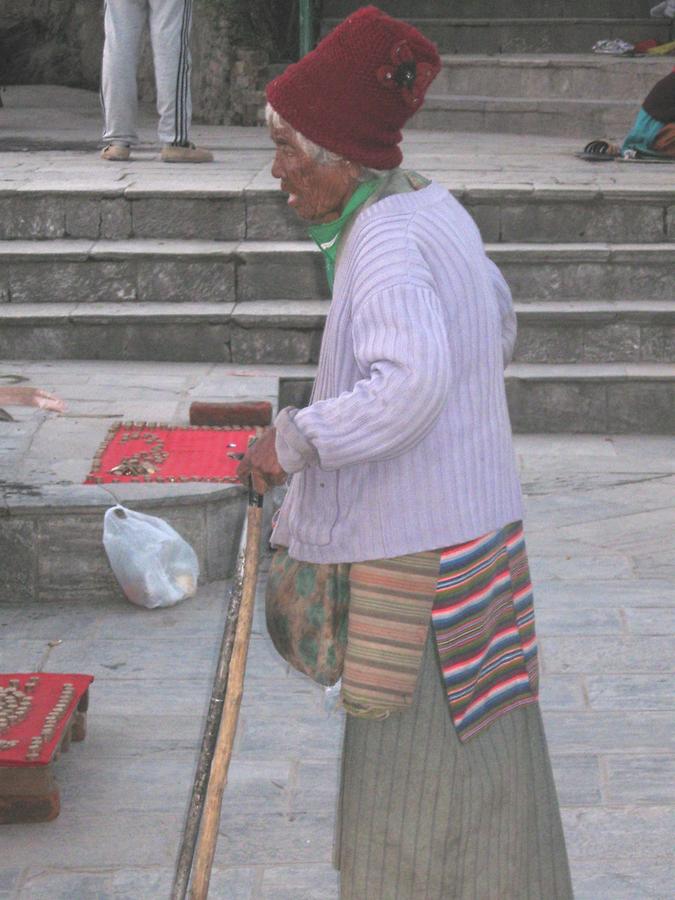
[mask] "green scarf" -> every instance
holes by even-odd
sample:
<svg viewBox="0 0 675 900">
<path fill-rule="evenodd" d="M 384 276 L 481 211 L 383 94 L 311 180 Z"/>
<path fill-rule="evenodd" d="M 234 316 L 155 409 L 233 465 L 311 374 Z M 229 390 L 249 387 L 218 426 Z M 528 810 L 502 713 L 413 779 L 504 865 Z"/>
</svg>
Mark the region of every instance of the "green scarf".
<svg viewBox="0 0 675 900">
<path fill-rule="evenodd" d="M 334 278 L 336 257 L 340 234 L 350 218 L 369 198 L 381 183 L 381 179 L 376 178 L 359 185 L 352 195 L 339 218 L 333 221 L 316 225 L 309 227 L 309 234 L 317 244 L 324 255 L 328 282 L 332 293 Z"/>
</svg>

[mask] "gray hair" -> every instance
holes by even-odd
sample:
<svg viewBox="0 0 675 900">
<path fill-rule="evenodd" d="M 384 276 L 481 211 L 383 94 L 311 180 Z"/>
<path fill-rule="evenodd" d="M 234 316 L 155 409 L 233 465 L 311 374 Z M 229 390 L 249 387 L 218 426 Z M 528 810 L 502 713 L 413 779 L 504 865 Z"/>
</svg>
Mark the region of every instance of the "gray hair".
<svg viewBox="0 0 675 900">
<path fill-rule="evenodd" d="M 343 161 L 351 161 L 342 156 L 317 145 L 287 123 L 268 101 L 265 111 L 265 118 L 268 128 L 280 128 L 284 126 L 290 129 L 295 136 L 300 147 L 308 156 L 319 164 L 328 166 L 337 164 Z M 377 178 L 381 178 L 388 174 L 391 170 L 377 170 L 355 163 L 361 168 L 357 177 L 359 182 L 365 182 Z"/>
</svg>

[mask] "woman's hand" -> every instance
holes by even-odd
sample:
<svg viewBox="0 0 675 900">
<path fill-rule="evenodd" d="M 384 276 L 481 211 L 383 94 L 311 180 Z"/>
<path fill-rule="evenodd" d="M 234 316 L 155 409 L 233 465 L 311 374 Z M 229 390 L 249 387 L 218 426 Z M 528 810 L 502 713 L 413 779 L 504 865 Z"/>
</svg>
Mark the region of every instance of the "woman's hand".
<svg viewBox="0 0 675 900">
<path fill-rule="evenodd" d="M 271 487 L 282 484 L 287 480 L 287 474 L 279 463 L 275 448 L 276 429 L 272 426 L 250 447 L 237 469 L 237 476 L 243 484 L 248 484 L 248 478 L 251 477 L 254 490 L 261 494 Z"/>
<path fill-rule="evenodd" d="M 7 387 L 0 387 L 0 405 L 34 406 L 43 409 L 56 412 L 62 412 L 66 409 L 64 401 L 56 395 L 39 388 L 20 386 L 11 386 Z"/>
</svg>

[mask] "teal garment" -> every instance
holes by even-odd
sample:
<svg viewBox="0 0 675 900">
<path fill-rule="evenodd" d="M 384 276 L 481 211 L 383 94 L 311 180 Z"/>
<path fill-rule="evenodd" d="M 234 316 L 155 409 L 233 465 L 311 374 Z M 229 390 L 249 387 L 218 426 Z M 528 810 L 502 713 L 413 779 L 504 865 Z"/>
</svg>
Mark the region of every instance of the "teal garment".
<svg viewBox="0 0 675 900">
<path fill-rule="evenodd" d="M 665 125 L 651 116 L 641 107 L 636 118 L 631 130 L 625 139 L 621 148 L 622 153 L 628 150 L 634 150 L 651 155 L 659 155 L 654 153 L 651 146 L 659 133 Z"/>
<path fill-rule="evenodd" d="M 309 229 L 309 234 L 318 245 L 324 256 L 329 287 L 332 293 L 334 278 L 336 257 L 340 234 L 351 217 L 370 197 L 380 185 L 381 179 L 376 178 L 359 185 L 352 195 L 339 218 L 333 221 L 312 226 Z"/>
</svg>

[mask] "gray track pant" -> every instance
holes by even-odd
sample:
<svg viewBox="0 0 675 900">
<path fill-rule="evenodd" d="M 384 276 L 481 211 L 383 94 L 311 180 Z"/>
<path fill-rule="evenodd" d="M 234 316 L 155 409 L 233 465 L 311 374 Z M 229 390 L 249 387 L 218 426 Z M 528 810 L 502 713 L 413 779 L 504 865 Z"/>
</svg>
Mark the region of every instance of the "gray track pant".
<svg viewBox="0 0 675 900">
<path fill-rule="evenodd" d="M 153 53 L 157 94 L 157 110 L 159 115 L 158 136 L 161 143 L 184 143 L 188 141 L 191 119 L 190 71 L 191 65 L 189 42 L 192 14 L 192 0 L 105 0 L 105 41 L 103 55 L 101 96 L 104 118 L 104 142 L 114 141 L 132 144 L 138 140 L 136 128 L 137 112 L 137 83 L 136 78 L 141 40 L 145 24 L 148 19 Z"/>
</svg>

